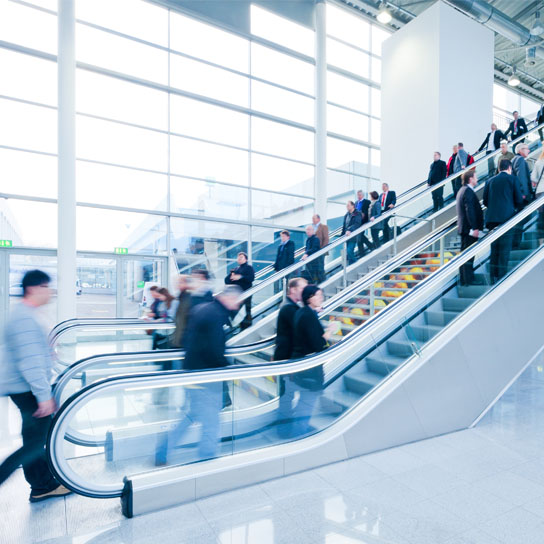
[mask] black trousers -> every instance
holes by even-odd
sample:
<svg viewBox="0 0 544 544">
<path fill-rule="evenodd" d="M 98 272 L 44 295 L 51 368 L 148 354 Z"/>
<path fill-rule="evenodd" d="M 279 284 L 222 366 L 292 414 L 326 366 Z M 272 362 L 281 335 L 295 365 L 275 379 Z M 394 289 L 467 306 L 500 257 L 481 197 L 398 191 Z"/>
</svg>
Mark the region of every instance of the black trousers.
<svg viewBox="0 0 544 544">
<path fill-rule="evenodd" d="M 36 495 L 49 492 L 55 489 L 60 485 L 54 477 L 47 464 L 45 452 L 45 444 L 52 419 L 51 416 L 40 418 L 32 417 L 38 406 L 36 399 L 31 392 L 10 395 L 11 399 L 20 411 L 22 418 L 22 436 L 23 446 L 10 455 L 0 466 L 0 484 L 4 482 L 18 467 L 22 465 L 25 478 L 31 488 L 32 493 Z"/>
<path fill-rule="evenodd" d="M 455 198 L 458 192 L 461 187 L 461 177 L 459 176 L 453 180 L 452 181 L 452 187 L 454 198 Z"/>
<path fill-rule="evenodd" d="M 433 211 L 435 212 L 443 208 L 444 204 L 443 191 L 444 193 L 444 186 L 441 187 L 436 189 L 432 192 L 433 206 Z"/>
<path fill-rule="evenodd" d="M 362 257 L 364 253 L 364 245 L 365 247 L 365 244 L 369 251 L 373 251 L 374 247 L 373 243 L 369 241 L 364 232 L 359 235 L 357 242 L 359 257 Z"/>
<path fill-rule="evenodd" d="M 474 281 L 474 267 L 473 269 L 474 257 L 460 267 L 460 281 L 461 285 L 471 285 Z M 473 237 L 468 234 L 461 234 L 461 251 L 465 250 L 473 244 L 477 242 L 478 238 Z"/>
<path fill-rule="evenodd" d="M 251 326 L 252 324 L 251 306 L 252 304 L 252 297 L 248 297 L 248 298 L 244 300 L 242 305 L 246 308 L 245 309 L 246 313 L 244 318 L 240 324 L 240 328 L 243 330 Z"/>
<path fill-rule="evenodd" d="M 374 247 L 376 248 L 380 247 L 381 243 L 380 244 L 379 231 L 380 233 L 379 229 L 372 229 L 371 227 L 371 231 Z M 384 234 L 384 240 L 385 238 L 385 232 Z"/>
<path fill-rule="evenodd" d="M 382 222 L 383 235 L 383 239 L 384 243 L 390 240 L 391 236 L 391 230 L 389 226 L 389 219 L 386 220 Z M 372 232 L 373 240 L 374 238 L 374 232 Z M 377 244 L 376 247 L 379 247 L 379 244 Z"/>
<path fill-rule="evenodd" d="M 491 244 L 490 267 L 490 272 L 491 282 L 494 283 L 506 275 L 508 269 L 508 265 L 512 244 L 513 233 L 510 231 Z M 487 223 L 488 229 L 492 229 L 500 225 L 502 223 Z"/>
<path fill-rule="evenodd" d="M 525 224 L 530 220 L 530 216 L 520 221 L 513 230 L 513 234 L 512 249 L 519 249 L 521 244 Z M 523 203 L 521 207 L 518 211 L 520 211 L 530 204 L 530 200 L 524 199 Z"/>
</svg>

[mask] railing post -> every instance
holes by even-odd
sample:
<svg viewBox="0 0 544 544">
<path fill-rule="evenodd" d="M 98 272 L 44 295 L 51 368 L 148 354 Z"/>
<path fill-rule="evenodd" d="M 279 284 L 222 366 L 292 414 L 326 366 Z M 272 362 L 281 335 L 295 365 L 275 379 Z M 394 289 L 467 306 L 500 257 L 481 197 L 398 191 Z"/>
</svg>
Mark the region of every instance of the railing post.
<svg viewBox="0 0 544 544">
<path fill-rule="evenodd" d="M 285 275 L 282 279 L 282 287 L 283 299 L 283 303 L 285 303 L 287 298 L 287 278 Z"/>
<path fill-rule="evenodd" d="M 396 213 L 393 217 L 393 253 L 396 257 L 397 253 L 397 218 Z"/>
<path fill-rule="evenodd" d="M 371 317 L 374 315 L 375 311 L 375 286 L 373 282 L 370 288 L 369 306 L 370 304 L 369 315 Z"/>
<path fill-rule="evenodd" d="M 444 264 L 444 260 L 445 256 L 444 257 L 445 249 L 445 237 L 443 236 L 440 240 L 439 244 L 439 248 L 440 266 L 441 268 Z"/>
<path fill-rule="evenodd" d="M 344 244 L 342 250 L 342 257 L 343 277 L 343 288 L 347 288 L 347 245 L 344 241 Z"/>
</svg>

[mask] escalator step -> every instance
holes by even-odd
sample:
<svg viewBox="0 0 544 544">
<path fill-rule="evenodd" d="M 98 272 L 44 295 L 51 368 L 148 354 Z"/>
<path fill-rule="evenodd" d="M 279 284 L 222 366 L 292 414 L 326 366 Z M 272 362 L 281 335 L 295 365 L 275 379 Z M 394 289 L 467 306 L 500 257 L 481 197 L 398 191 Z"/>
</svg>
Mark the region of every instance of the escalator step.
<svg viewBox="0 0 544 544">
<path fill-rule="evenodd" d="M 480 297 L 489 289 L 489 285 L 472 285 L 468 286 L 459 286 L 457 289 L 459 298 L 467 298 L 476 299 Z"/>
<path fill-rule="evenodd" d="M 326 390 L 324 394 L 320 398 L 320 407 L 324 414 L 338 414 L 342 413 L 360 400 L 360 395 L 351 391 L 345 389 L 338 391 L 330 391 Z"/>
<path fill-rule="evenodd" d="M 388 340 L 386 343 L 388 353 L 397 357 L 404 358 L 409 357 L 413 355 L 414 351 L 411 345 L 408 341 L 398 340 Z"/>
<path fill-rule="evenodd" d="M 344 375 L 344 383 L 347 390 L 363 395 L 371 390 L 383 380 L 383 376 L 381 375 L 368 372 L 360 375 L 352 375 L 348 374 Z"/>
<path fill-rule="evenodd" d="M 425 342 L 433 338 L 436 334 L 442 330 L 442 327 L 435 326 L 429 325 L 411 325 L 408 330 L 408 333 L 414 337 L 414 340 L 421 342 Z"/>
<path fill-rule="evenodd" d="M 428 310 L 424 312 L 426 320 L 429 325 L 438 326 L 445 326 L 459 315 L 459 312 L 449 311 L 432 311 Z"/>
<path fill-rule="evenodd" d="M 406 359 L 401 357 L 378 359 L 380 358 L 367 357 L 366 360 L 368 371 L 372 373 L 377 375 L 386 376 L 392 372 L 402 364 L 403 364 Z"/>
<path fill-rule="evenodd" d="M 459 312 L 463 311 L 473 304 L 473 299 L 467 298 L 443 298 L 442 301 L 443 310 L 448 311 Z"/>
<path fill-rule="evenodd" d="M 510 260 L 520 261 L 526 259 L 532 252 L 531 250 L 523 249 L 516 249 L 511 251 L 510 256 Z"/>
</svg>

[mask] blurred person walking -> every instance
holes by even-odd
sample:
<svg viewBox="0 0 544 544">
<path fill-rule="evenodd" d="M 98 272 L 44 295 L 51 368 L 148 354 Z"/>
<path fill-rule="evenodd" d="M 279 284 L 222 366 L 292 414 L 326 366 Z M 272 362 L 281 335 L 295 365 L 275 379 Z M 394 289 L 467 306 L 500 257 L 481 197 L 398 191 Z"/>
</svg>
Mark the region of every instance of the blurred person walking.
<svg viewBox="0 0 544 544">
<path fill-rule="evenodd" d="M 362 216 L 360 212 L 356 210 L 353 201 L 348 201 L 346 206 L 347 212 L 344 217 L 341 235 L 349 235 L 358 229 L 362 224 Z M 357 242 L 354 238 L 346 243 L 347 260 L 348 264 L 352 264 L 357 260 L 355 256 L 355 246 Z"/>
<path fill-rule="evenodd" d="M 191 314 L 186 337 L 186 354 L 183 366 L 184 370 L 207 370 L 223 368 L 229 365 L 225 356 L 226 335 L 224 325 L 228 324 L 230 313 L 236 311 L 240 308 L 239 298 L 242 292 L 238 285 L 229 285 L 210 302 L 198 305 Z M 198 461 L 216 457 L 220 438 L 220 411 L 223 407 L 224 381 L 197 384 L 185 389 L 189 408 L 185 416 L 176 427 L 159 438 L 155 459 L 157 466 L 167 464 L 171 453 L 178 445 L 192 423 L 197 422 L 201 423 L 201 436 L 198 449 Z"/>
<path fill-rule="evenodd" d="M 226 285 L 238 285 L 244 293 L 252 287 L 255 276 L 254 268 L 248 263 L 248 255 L 244 252 L 238 252 L 237 259 L 238 266 L 227 274 L 224 281 Z M 243 305 L 245 306 L 246 314 L 240 325 L 241 330 L 249 328 L 252 324 L 252 316 L 251 311 L 252 297 L 250 296 L 243 301 Z"/>
<path fill-rule="evenodd" d="M 48 467 L 45 452 L 45 444 L 52 419 L 52 414 L 58 409 L 52 394 L 51 383 L 53 361 L 46 334 L 40 325 L 37 314 L 38 308 L 47 304 L 51 298 L 50 278 L 44 271 L 32 270 L 25 274 L 22 281 L 23 295 L 22 302 L 14 307 L 4 331 L 5 354 L 0 366 L 0 394 L 9 396 L 21 413 L 23 446 L 10 455 L 0 466 L 0 485 L 22 464 L 25 479 L 31 487 L 30 502 L 37 502 L 56 497 L 67 495 L 71 492 L 57 481 Z"/>
</svg>

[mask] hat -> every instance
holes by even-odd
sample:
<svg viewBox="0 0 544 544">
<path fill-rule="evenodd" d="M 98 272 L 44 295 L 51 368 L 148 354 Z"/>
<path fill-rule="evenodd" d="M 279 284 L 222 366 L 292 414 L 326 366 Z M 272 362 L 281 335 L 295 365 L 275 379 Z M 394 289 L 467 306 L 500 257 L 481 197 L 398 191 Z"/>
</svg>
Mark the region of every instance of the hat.
<svg viewBox="0 0 544 544">
<path fill-rule="evenodd" d="M 321 289 L 316 285 L 314 285 L 310 284 L 312 285 L 308 285 L 303 289 L 302 296 L 302 300 L 304 304 L 304 305 L 308 305 L 308 301 Z"/>
</svg>

